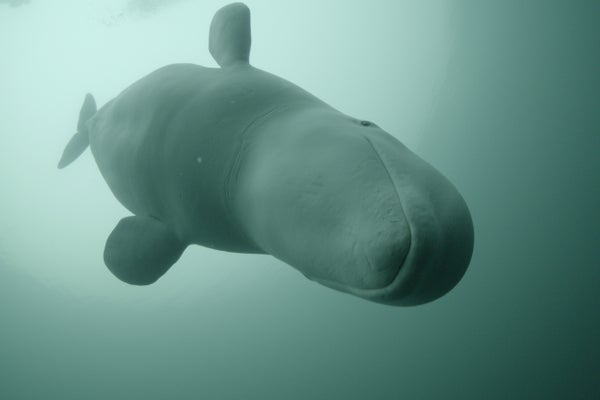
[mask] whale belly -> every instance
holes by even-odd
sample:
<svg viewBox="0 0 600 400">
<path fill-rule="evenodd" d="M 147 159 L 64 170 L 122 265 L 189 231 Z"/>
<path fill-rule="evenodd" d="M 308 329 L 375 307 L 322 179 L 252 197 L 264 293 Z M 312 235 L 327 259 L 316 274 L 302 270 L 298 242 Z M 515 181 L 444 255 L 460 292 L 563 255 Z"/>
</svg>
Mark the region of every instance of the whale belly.
<svg viewBox="0 0 600 400">
<path fill-rule="evenodd" d="M 179 134 L 171 129 L 180 111 L 201 88 L 205 68 L 193 66 L 182 66 L 176 69 L 171 66 L 160 69 L 133 84 L 104 106 L 90 122 L 90 143 L 93 154 L 104 178 L 119 201 L 134 214 L 152 214 L 157 217 L 165 217 L 167 208 L 164 195 L 165 169 L 169 168 L 166 162 L 164 150 L 167 141 L 175 139 L 171 136 Z"/>
<path fill-rule="evenodd" d="M 226 71 L 189 64 L 176 64 L 162 68 L 139 80 L 102 108 L 90 122 L 90 146 L 100 170 L 116 198 L 134 214 L 153 216 L 171 226 L 179 236 L 189 242 L 228 251 L 259 252 L 255 245 L 249 242 L 231 216 L 227 204 L 225 183 L 240 147 L 241 137 L 253 121 L 284 103 L 300 98 L 311 101 L 311 97 L 288 82 L 253 68 Z"/>
</svg>

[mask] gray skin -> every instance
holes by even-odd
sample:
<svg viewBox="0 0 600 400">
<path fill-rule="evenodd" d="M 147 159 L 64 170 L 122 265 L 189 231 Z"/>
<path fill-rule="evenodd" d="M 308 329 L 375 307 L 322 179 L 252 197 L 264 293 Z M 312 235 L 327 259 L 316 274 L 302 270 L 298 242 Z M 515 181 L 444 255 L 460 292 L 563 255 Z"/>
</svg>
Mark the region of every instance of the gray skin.
<svg viewBox="0 0 600 400">
<path fill-rule="evenodd" d="M 323 285 L 373 301 L 396 305 L 416 305 L 441 297 L 459 282 L 470 261 L 473 245 L 473 227 L 468 208 L 457 190 L 445 177 L 377 125 L 345 115 L 292 83 L 250 66 L 250 12 L 244 4 L 234 2 L 218 11 L 211 24 L 210 51 L 222 68 L 210 68 L 189 64 L 168 65 L 137 81 L 96 112 L 94 99 L 88 94 L 81 111 L 78 131 L 66 148 L 58 167 L 65 167 L 90 146 L 102 174 L 117 199 L 135 215 L 122 219 L 108 238 L 104 254 L 105 263 L 116 276 L 132 285 L 153 283 L 173 265 L 188 245 L 195 244 L 230 252 L 269 253 Z"/>
</svg>

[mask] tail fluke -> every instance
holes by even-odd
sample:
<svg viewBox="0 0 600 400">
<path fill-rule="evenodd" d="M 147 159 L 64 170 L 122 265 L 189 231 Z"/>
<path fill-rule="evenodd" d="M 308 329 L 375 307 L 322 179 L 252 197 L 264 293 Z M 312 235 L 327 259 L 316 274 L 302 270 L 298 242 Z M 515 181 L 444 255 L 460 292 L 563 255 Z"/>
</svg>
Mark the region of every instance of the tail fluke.
<svg viewBox="0 0 600 400">
<path fill-rule="evenodd" d="M 81 108 L 77 127 L 78 131 L 73 136 L 67 145 L 58 164 L 58 168 L 61 169 L 65 167 L 71 163 L 81 155 L 86 150 L 89 145 L 89 139 L 88 130 L 85 123 L 96 114 L 97 109 L 95 101 L 92 95 L 88 93 Z"/>
</svg>

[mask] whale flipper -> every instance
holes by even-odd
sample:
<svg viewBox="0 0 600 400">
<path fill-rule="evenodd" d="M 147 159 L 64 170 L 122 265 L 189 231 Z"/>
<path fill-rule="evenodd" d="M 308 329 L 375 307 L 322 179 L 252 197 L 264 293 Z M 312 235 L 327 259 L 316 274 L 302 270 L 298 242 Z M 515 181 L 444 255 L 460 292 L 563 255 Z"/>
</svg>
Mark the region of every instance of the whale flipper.
<svg viewBox="0 0 600 400">
<path fill-rule="evenodd" d="M 209 39 L 209 50 L 215 60 L 222 68 L 240 63 L 248 64 L 251 44 L 250 11 L 246 5 L 242 3 L 234 3 L 221 8 L 215 15 L 211 23 Z"/>
<path fill-rule="evenodd" d="M 110 271 L 121 280 L 129 284 L 142 285 L 151 284 L 160 278 L 180 257 L 186 246 L 169 227 L 155 218 L 139 216 L 131 216 L 122 219 L 108 237 L 104 252 L 104 260 Z"/>
<path fill-rule="evenodd" d="M 97 110 L 96 103 L 92 95 L 88 93 L 81 108 L 77 127 L 78 131 L 73 136 L 68 143 L 63 152 L 63 154 L 58 164 L 58 168 L 61 169 L 65 167 L 71 163 L 81 155 L 86 150 L 89 145 L 89 139 L 88 130 L 85 123 L 92 117 L 94 116 Z"/>
</svg>

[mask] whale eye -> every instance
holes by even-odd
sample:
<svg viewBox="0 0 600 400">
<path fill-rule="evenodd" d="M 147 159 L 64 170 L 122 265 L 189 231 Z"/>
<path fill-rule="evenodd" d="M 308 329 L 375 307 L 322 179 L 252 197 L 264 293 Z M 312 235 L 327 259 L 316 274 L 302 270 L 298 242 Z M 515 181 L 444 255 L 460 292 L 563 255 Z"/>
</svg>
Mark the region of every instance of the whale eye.
<svg viewBox="0 0 600 400">
<path fill-rule="evenodd" d="M 363 126 L 369 127 L 367 126 L 372 126 L 372 123 L 369 121 L 363 120 L 359 123 Z"/>
</svg>

